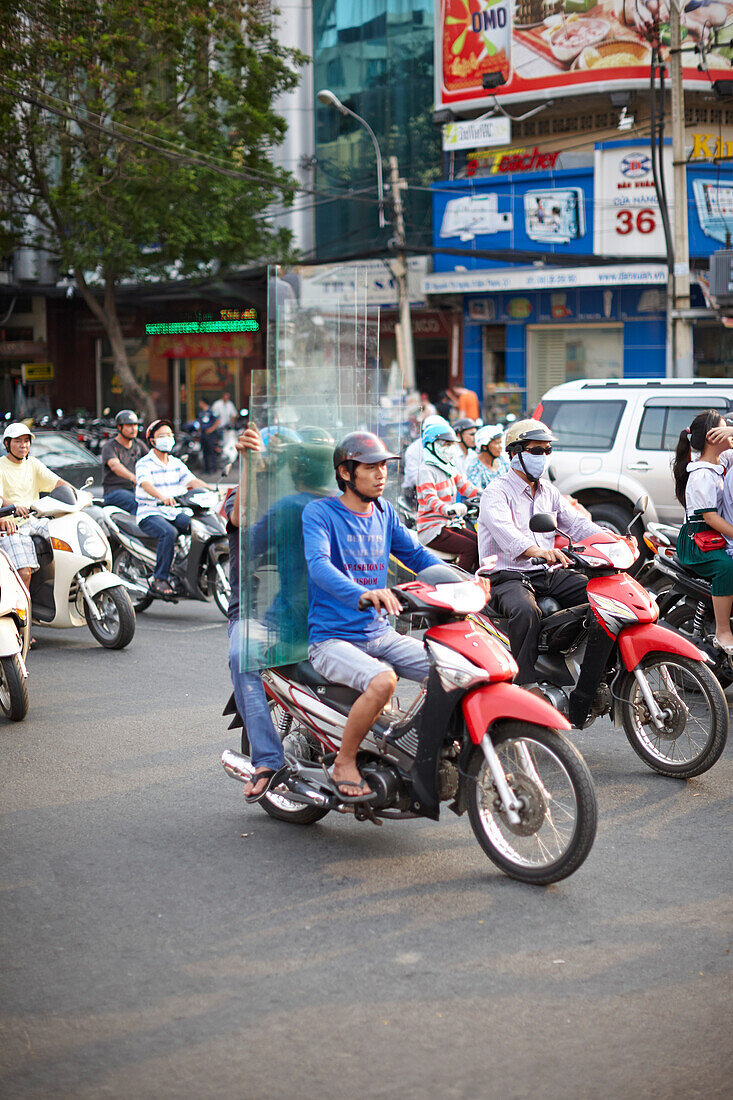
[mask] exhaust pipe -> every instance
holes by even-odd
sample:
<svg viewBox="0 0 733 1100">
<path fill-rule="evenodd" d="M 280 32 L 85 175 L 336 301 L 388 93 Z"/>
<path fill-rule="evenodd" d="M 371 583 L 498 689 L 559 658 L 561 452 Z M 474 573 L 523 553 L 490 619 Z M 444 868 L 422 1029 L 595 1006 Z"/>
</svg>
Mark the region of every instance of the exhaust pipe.
<svg viewBox="0 0 733 1100">
<path fill-rule="evenodd" d="M 250 758 L 240 753 L 234 751 L 230 749 L 226 749 L 223 753 L 221 759 L 222 766 L 228 775 L 232 778 L 245 784 L 250 781 L 254 777 L 255 768 Z"/>
</svg>

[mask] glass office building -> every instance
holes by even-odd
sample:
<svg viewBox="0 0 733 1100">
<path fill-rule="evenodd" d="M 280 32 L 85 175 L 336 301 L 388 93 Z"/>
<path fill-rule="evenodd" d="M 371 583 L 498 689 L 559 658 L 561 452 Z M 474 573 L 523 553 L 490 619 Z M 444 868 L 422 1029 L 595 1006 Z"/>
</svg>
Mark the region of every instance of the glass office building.
<svg viewBox="0 0 733 1100">
<path fill-rule="evenodd" d="M 412 185 L 404 197 L 407 243 L 420 247 L 432 243 L 430 182 L 439 177 L 441 167 L 440 134 L 432 123 L 434 0 L 313 0 L 313 52 L 315 92 L 328 88 L 348 107 L 368 121 L 374 131 L 384 159 L 385 191 L 389 191 L 389 155 L 397 155 L 402 176 Z M 391 227 L 379 232 L 375 154 L 369 136 L 359 124 L 336 109 L 316 103 L 315 184 L 316 191 L 343 191 L 344 198 L 332 201 L 315 198 L 316 248 L 318 259 L 364 253 L 386 242 L 392 234 Z"/>
</svg>

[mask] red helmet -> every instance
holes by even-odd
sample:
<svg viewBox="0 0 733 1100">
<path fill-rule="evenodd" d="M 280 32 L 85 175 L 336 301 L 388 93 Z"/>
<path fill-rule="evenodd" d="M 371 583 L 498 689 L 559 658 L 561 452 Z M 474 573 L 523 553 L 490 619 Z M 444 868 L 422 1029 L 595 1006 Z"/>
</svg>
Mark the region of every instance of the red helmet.
<svg viewBox="0 0 733 1100">
<path fill-rule="evenodd" d="M 146 430 L 145 435 L 146 442 L 150 445 L 152 445 L 152 440 L 155 433 L 161 426 L 166 426 L 170 427 L 171 431 L 175 431 L 173 422 L 167 418 L 160 418 L 152 421 Z"/>
</svg>

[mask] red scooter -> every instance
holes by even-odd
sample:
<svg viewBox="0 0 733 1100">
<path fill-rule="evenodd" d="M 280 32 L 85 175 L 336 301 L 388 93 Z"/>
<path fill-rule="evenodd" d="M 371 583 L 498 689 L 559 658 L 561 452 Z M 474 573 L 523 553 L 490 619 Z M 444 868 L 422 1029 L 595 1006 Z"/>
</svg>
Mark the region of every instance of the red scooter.
<svg viewBox="0 0 733 1100">
<path fill-rule="evenodd" d="M 660 608 L 643 586 L 626 572 L 638 557 L 637 540 L 605 530 L 574 544 L 564 535 L 555 543 L 588 578 L 587 603 L 563 610 L 550 596 L 538 600 L 543 615 L 536 666 L 537 681 L 545 696 L 580 729 L 602 714 L 608 714 L 623 727 L 631 746 L 650 767 L 666 777 L 691 778 L 711 768 L 723 751 L 728 737 L 728 710 L 721 685 L 707 666 L 710 659 L 687 638 L 657 623 Z M 547 512 L 532 516 L 529 526 L 533 532 L 556 532 L 555 518 Z M 488 605 L 487 612 L 498 636 L 508 645 L 506 621 Z M 542 569 L 549 568 L 542 558 L 531 560 Z M 526 572 L 525 581 L 531 585 L 532 571 Z M 643 512 L 644 500 L 637 504 L 637 513 Z"/>
<path fill-rule="evenodd" d="M 285 779 L 261 799 L 262 808 L 274 818 L 301 824 L 312 824 L 329 812 L 352 813 L 358 819 L 381 825 L 383 820 L 425 817 L 438 820 L 441 801 L 459 816 L 467 811 L 474 834 L 487 856 L 509 875 L 526 883 L 545 885 L 570 875 L 583 863 L 591 848 L 596 831 L 597 809 L 591 777 L 581 756 L 560 731 L 570 729 L 569 722 L 548 703 L 510 683 L 518 670 L 514 660 L 474 616 L 486 602 L 486 585 L 447 565 L 435 565 L 422 572 L 415 581 L 391 589 L 401 602 L 403 617 L 429 623 L 423 639 L 430 660 L 430 674 L 410 707 L 385 711 L 362 743 L 358 757 L 359 768 L 373 793 L 368 802 L 343 803 L 327 771 L 336 754 L 349 711 L 359 692 L 326 681 L 306 662 L 264 670 L 263 679 L 290 771 Z M 221 761 L 229 776 L 246 783 L 253 775 L 246 729 L 242 731 L 242 753 L 225 750 Z M 236 713 L 231 728 L 242 724 L 232 698 L 224 713 Z"/>
</svg>

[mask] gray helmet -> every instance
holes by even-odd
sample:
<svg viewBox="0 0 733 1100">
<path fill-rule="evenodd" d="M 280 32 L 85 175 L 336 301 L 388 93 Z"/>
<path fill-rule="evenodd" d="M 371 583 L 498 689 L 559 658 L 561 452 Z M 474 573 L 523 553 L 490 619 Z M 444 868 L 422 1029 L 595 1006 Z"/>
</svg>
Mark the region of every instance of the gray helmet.
<svg viewBox="0 0 733 1100">
<path fill-rule="evenodd" d="M 139 419 L 137 415 L 133 410 L 127 409 L 123 409 L 118 412 L 115 417 L 115 423 L 118 428 L 124 425 L 139 425 Z"/>
<path fill-rule="evenodd" d="M 388 451 L 385 445 L 379 437 L 373 433 L 365 431 L 357 431 L 349 434 L 338 444 L 333 453 L 333 464 L 336 471 L 341 464 L 355 463 L 376 464 L 389 459 L 397 459 L 397 455 Z"/>
</svg>

